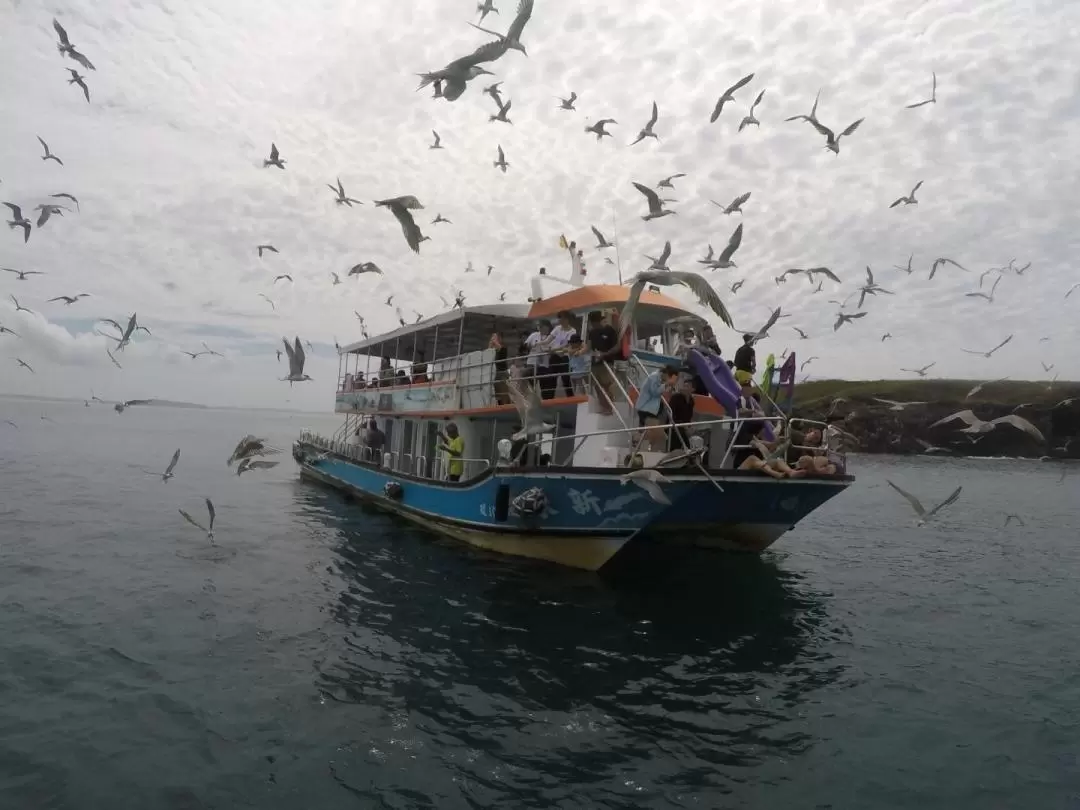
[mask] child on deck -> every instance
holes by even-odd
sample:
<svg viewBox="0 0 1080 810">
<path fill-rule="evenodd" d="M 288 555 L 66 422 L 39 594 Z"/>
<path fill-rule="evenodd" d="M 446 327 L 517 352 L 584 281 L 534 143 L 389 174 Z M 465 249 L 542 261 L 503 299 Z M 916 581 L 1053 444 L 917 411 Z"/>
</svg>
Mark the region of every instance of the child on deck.
<svg viewBox="0 0 1080 810">
<path fill-rule="evenodd" d="M 588 346 L 584 343 L 579 335 L 575 334 L 568 341 L 566 352 L 569 359 L 569 371 L 573 395 L 586 395 L 586 381 L 589 371 L 591 358 Z"/>
</svg>

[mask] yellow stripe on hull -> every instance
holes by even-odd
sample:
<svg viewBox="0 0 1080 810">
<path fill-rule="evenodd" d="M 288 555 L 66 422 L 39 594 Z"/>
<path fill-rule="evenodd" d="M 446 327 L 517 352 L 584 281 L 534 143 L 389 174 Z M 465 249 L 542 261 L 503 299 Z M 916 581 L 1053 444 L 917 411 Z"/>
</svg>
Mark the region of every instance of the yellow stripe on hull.
<svg viewBox="0 0 1080 810">
<path fill-rule="evenodd" d="M 602 536 L 567 536 L 555 537 L 543 534 L 501 534 L 497 532 L 473 530 L 463 526 L 451 524 L 409 510 L 383 497 L 375 496 L 346 484 L 333 476 L 302 467 L 300 475 L 357 496 L 384 510 L 443 535 L 448 536 L 477 548 L 498 553 L 550 562 L 569 567 L 591 571 L 598 571 L 619 552 L 628 540 L 627 536 L 606 537 Z"/>
</svg>

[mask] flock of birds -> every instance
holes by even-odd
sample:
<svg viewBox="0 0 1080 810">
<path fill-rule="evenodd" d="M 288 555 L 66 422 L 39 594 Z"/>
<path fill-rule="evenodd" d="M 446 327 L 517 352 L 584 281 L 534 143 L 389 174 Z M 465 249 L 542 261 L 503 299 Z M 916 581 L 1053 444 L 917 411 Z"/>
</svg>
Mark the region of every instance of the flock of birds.
<svg viewBox="0 0 1080 810">
<path fill-rule="evenodd" d="M 495 75 L 487 68 L 514 51 L 528 57 L 523 39 L 534 9 L 534 0 L 520 0 L 505 34 L 482 26 L 488 15 L 500 13 L 493 0 L 478 4 L 479 22 L 469 24 L 493 39 L 438 69 L 421 72 L 418 90 L 431 86 L 434 98 L 451 103 L 461 98 L 476 78 Z M 754 343 L 774 333 L 781 319 L 790 317 L 776 307 L 762 326 L 745 329 L 737 327 L 723 298 L 703 272 L 672 269 L 672 243 L 667 240 L 645 269 L 631 280 L 629 299 L 620 319 L 624 331 L 632 323 L 634 310 L 644 289 L 660 286 L 683 286 L 728 327 L 751 335 Z M 866 299 L 894 295 L 867 265 L 865 275 L 846 296 L 825 299 L 838 307 L 831 332 L 866 319 Z M 37 220 L 31 220 L 17 202 L 3 201 L 11 213 L 9 228 L 21 231 L 23 243 L 29 242 L 33 229 L 42 230 L 53 217 L 82 210 L 77 197 L 62 190 L 34 208 Z M 398 222 L 408 248 L 416 254 L 431 237 L 423 233 L 415 217 L 425 206 L 411 193 L 374 201 L 374 207 L 386 209 Z M 820 91 L 808 113 L 789 116 L 784 121 L 806 123 L 823 141 L 823 148 L 839 156 L 841 140 L 853 138 L 865 119 L 861 117 L 841 129 L 826 126 L 819 118 Z M 640 220 L 646 223 L 677 214 L 663 193 L 686 173 L 675 173 L 654 184 L 632 181 L 646 206 Z M 740 221 L 718 253 L 711 244 L 697 264 L 709 272 L 738 269 L 735 257 L 743 242 L 744 226 Z M 140 331 L 151 333 L 133 314 L 125 320 L 101 319 L 114 333 L 95 331 L 115 345 L 105 347 L 110 360 L 119 368 L 117 357 Z M 1032 263 L 1019 267 L 1012 261 L 986 270 L 979 275 L 979 287 L 965 294 L 993 305 L 1002 278 L 1024 275 Z M 843 285 L 840 275 L 826 266 L 787 268 L 774 277 L 778 286 L 800 275 L 808 280 L 810 296 L 824 293 L 826 284 Z M 983 421 L 968 409 L 949 418 L 965 422 L 965 432 L 983 433 L 1005 423 L 1041 439 L 1038 429 L 1020 417 Z M 305 371 L 305 344 L 296 336 L 293 342 L 282 338 L 289 371 L 282 379 L 292 384 L 313 379 Z M 710 125 L 719 121 L 756 78 L 751 71 L 722 91 L 709 117 Z M 512 125 L 512 103 L 499 81 L 483 89 L 482 95 L 493 99 L 496 109 L 488 118 L 490 123 Z M 54 18 L 58 52 L 89 72 L 97 68 L 73 45 L 65 28 Z M 654 100 L 647 118 L 629 146 L 660 140 L 660 109 Z M 767 92 L 761 87 L 738 122 L 738 131 L 762 125 L 756 113 Z M 753 194 L 746 190 L 726 204 L 709 200 L 725 216 L 742 215 Z M 951 268 L 964 273 L 973 272 L 954 258 L 939 255 L 930 262 L 927 280 L 932 281 L 940 269 Z M 327 184 L 336 205 L 351 208 L 364 203 L 348 194 L 340 178 Z M 614 137 L 609 127 L 618 126 L 618 120 L 605 117 L 583 127 L 599 141 Z M 924 181 L 918 180 L 907 194 L 899 195 L 887 208 L 915 206 Z M 349 268 L 345 277 L 385 274 L 374 262 L 364 261 Z M 262 168 L 285 171 L 287 162 L 274 142 Z M 71 307 L 91 296 L 86 292 L 75 292 L 49 298 L 46 302 Z M 69 67 L 69 83 L 81 90 L 88 104 L 92 96 L 85 75 Z M 492 167 L 505 174 L 512 166 L 502 145 L 497 143 Z M 971 355 L 989 358 L 1014 339 L 1011 333 L 991 349 L 961 349 Z M 42 162 L 64 166 L 62 160 L 39 135 Z M 914 109 L 937 103 L 937 76 L 933 72 L 930 97 L 905 106 Z M 596 250 L 603 252 L 617 245 L 593 225 Z M 577 112 L 577 91 L 559 99 L 558 110 Z M 4 267 L 19 283 L 44 272 Z M 465 293 L 459 288 L 453 298 L 441 297 L 445 306 L 465 307 Z M 193 360 L 203 356 L 222 356 L 204 343 L 202 351 L 182 351 Z M 280 253 L 273 244 L 256 245 L 258 258 Z M 915 272 L 913 253 L 904 264 L 893 269 L 909 276 Z M 403 326 L 407 322 L 401 309 L 393 307 L 393 294 L 385 300 Z M 431 150 L 445 149 L 439 132 L 434 129 Z M 746 278 L 728 284 L 729 295 L 736 296 Z M 11 294 L 16 312 L 34 313 Z M 935 364 L 931 363 L 910 371 L 923 378 Z M 812 340 L 815 336 L 793 325 L 799 340 Z M 292 274 L 280 272 L 272 281 L 293 283 Z M 0 322 L 0 338 L 19 333 Z M 20 368 L 34 374 L 34 369 L 20 357 L 13 358 Z M 453 224 L 439 212 L 430 225 Z M 180 456 L 178 451 L 162 480 L 168 480 Z M 214 511 L 208 500 L 210 526 L 205 530 L 212 537 Z M 257 294 L 276 312 L 275 301 L 265 293 Z M 331 285 L 344 283 L 338 273 L 330 272 Z M 363 334 L 367 336 L 363 313 L 356 312 Z M 153 400 L 130 400 L 117 409 Z M 241 470 L 260 468 L 263 462 L 252 462 Z M 888 331 L 879 338 L 883 342 L 894 337 Z M 1064 294 L 1067 299 L 1080 285 L 1076 284 Z M 969 397 L 990 383 L 976 385 Z M 812 356 L 803 362 L 803 369 L 818 357 Z M 414 310 L 417 323 L 424 316 Z M 464 272 L 475 272 L 471 262 Z"/>
</svg>

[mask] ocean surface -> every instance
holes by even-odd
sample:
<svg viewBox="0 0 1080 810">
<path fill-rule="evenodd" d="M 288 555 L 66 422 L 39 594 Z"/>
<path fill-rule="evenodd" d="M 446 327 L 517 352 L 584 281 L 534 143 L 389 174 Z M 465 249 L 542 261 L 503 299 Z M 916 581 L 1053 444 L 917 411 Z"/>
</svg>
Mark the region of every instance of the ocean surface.
<svg viewBox="0 0 1080 810">
<path fill-rule="evenodd" d="M 331 415 L 135 407 L 119 415 L 107 406 L 0 399 L 0 809 L 314 808 L 1078 808 L 1080 799 L 1080 470 L 1055 463 L 882 457 L 853 459 L 857 485 L 813 515 L 761 559 L 707 554 L 678 569 L 649 571 L 620 581 L 472 552 L 298 480 L 288 447 L 303 426 L 331 433 L 339 420 Z M 237 440 L 250 431 L 284 448 L 278 468 L 238 476 L 224 463 Z M 963 483 L 961 500 L 922 530 L 886 478 L 934 503 Z M 204 520 L 207 494 L 217 505 L 216 548 L 177 514 L 180 507 Z M 164 484 L 140 468 L 164 469 L 177 446 L 183 451 L 174 480 Z M 1004 527 L 1007 512 L 1024 520 Z"/>
</svg>

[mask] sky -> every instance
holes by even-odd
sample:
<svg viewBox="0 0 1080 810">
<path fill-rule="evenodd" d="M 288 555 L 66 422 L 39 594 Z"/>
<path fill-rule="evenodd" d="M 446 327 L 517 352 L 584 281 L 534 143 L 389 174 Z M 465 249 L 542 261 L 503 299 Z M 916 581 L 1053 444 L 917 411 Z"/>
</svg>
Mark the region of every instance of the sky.
<svg viewBox="0 0 1080 810">
<path fill-rule="evenodd" d="M 705 272 L 742 328 L 759 326 L 777 305 L 788 315 L 759 346 L 759 355 L 793 349 L 813 377 L 896 378 L 933 361 L 930 377 L 1079 379 L 1080 293 L 1063 297 L 1079 281 L 1080 66 L 1066 58 L 1080 24 L 1080 6 L 1060 0 L 817 1 L 611 0 L 598 6 L 573 0 L 538 0 L 522 38 L 529 56 L 510 50 L 452 104 L 417 88 L 417 73 L 439 68 L 491 39 L 466 23 L 477 20 L 474 0 L 310 0 L 298 4 L 274 0 L 0 0 L 0 198 L 31 210 L 58 191 L 77 195 L 81 209 L 53 218 L 24 245 L 21 230 L 0 231 L 0 267 L 43 272 L 24 281 L 0 272 L 0 324 L 20 335 L 0 334 L 0 393 L 113 399 L 155 397 L 212 404 L 331 410 L 338 365 L 333 343 L 360 340 L 358 311 L 372 334 L 397 326 L 390 293 L 409 319 L 437 314 L 459 288 L 471 304 L 524 300 L 538 266 L 568 274 L 560 233 L 584 246 L 590 281 L 628 280 L 671 240 L 671 269 Z M 420 198 L 417 222 L 430 239 L 413 255 L 392 215 L 371 201 L 406 194 Z M 148 328 L 111 365 L 96 319 L 126 320 L 134 311 Z M 862 283 L 867 265 L 890 294 L 867 298 L 864 317 L 833 331 L 838 304 Z M 275 351 L 295 335 L 313 344 L 306 370 L 315 380 L 289 387 Z M 644 223 L 645 201 L 630 183 L 651 185 L 679 171 L 670 205 L 678 214 Z M 834 155 L 808 123 L 783 119 L 808 112 L 819 90 L 818 120 L 837 131 L 865 119 Z M 745 232 L 732 269 L 709 271 L 697 263 L 711 243 L 718 253 L 740 221 Z M 818 292 L 802 277 L 773 282 L 786 268 L 828 266 L 842 281 Z M 86 71 L 56 51 L 54 15 L 97 70 Z M 496 79 L 511 102 L 510 124 L 488 121 L 497 108 L 482 88 Z M 978 297 L 980 273 L 1013 260 L 1028 271 L 988 274 L 983 291 L 1001 274 L 993 303 Z M 723 90 L 751 71 L 755 75 L 712 124 L 709 115 Z M 505 31 L 517 3 L 498 0 L 485 25 Z M 630 145 L 657 101 L 659 139 Z M 338 178 L 362 206 L 336 206 L 328 186 Z M 345 279 L 348 267 L 373 260 L 386 275 Z M 583 128 L 602 117 L 617 120 L 601 143 Z M 751 191 L 741 218 L 715 206 Z M 737 127 L 760 90 L 759 127 Z M 85 74 L 92 101 L 67 82 L 69 67 Z M 590 224 L 618 243 L 618 250 L 597 251 Z M 733 354 L 739 336 L 717 323 L 722 350 Z M 888 207 L 921 180 L 917 205 Z M 1013 340 L 988 360 L 960 350 L 988 350 L 1012 333 Z M 274 141 L 287 169 L 262 168 Z M 936 257 L 951 257 L 969 270 L 946 266 L 927 279 Z M 693 311 L 706 315 L 687 290 L 668 288 Z M 937 75 L 937 103 L 905 109 L 930 95 L 932 71 Z M 65 163 L 43 162 L 36 135 Z M 492 165 L 501 144 L 510 165 L 505 175 Z M 578 93 L 576 112 L 557 109 L 571 91 Z M 204 343 L 224 356 L 187 357 Z M 89 292 L 73 306 L 46 299 Z M 259 243 L 275 244 L 280 253 L 257 257 Z M 434 128 L 446 149 L 430 150 Z M 33 313 L 16 312 L 10 294 Z"/>
</svg>

